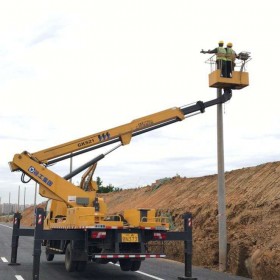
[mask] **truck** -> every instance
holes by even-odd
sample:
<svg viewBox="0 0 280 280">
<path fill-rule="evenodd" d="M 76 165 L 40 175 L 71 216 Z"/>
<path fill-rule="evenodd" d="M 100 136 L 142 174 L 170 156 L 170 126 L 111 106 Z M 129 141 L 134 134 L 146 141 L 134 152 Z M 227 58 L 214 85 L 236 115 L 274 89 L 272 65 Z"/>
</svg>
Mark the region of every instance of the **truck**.
<svg viewBox="0 0 280 280">
<path fill-rule="evenodd" d="M 221 96 L 206 102 L 199 101 L 190 105 L 181 107 L 175 107 L 136 119 L 126 124 L 96 133 L 68 142 L 33 153 L 26 151 L 15 155 L 9 165 L 12 172 L 22 172 L 21 181 L 26 183 L 32 180 L 39 184 L 39 194 L 48 199 L 43 218 L 43 230 L 47 233 L 48 239 L 43 240 L 41 245 L 45 247 L 46 260 L 51 262 L 56 254 L 65 254 L 65 267 L 68 272 L 85 270 L 89 262 L 104 264 L 109 262 L 118 263 L 122 271 L 139 271 L 142 261 L 148 258 L 165 258 L 163 245 L 155 251 L 148 245 L 155 241 L 161 241 L 157 244 L 161 244 L 170 228 L 168 219 L 158 214 L 156 209 L 143 208 L 139 209 L 125 209 L 122 213 L 108 214 L 107 206 L 104 200 L 98 193 L 98 187 L 93 178 L 97 163 L 119 147 L 128 145 L 134 137 L 182 120 L 195 114 L 204 113 L 206 108 L 223 103 L 231 99 L 232 94 L 231 89 L 226 88 Z M 64 176 L 56 173 L 51 170 L 52 165 L 59 162 L 115 143 L 117 144 L 107 152 L 101 154 Z M 84 172 L 78 185 L 73 183 L 71 179 L 81 172 Z"/>
</svg>

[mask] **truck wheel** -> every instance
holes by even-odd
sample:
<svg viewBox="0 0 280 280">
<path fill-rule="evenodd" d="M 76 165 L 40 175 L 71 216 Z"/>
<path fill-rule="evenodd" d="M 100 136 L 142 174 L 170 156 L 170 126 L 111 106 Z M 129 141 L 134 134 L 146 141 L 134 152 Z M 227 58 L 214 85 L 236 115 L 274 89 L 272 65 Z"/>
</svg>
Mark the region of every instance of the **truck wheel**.
<svg viewBox="0 0 280 280">
<path fill-rule="evenodd" d="M 131 269 L 132 263 L 130 259 L 123 259 L 119 260 L 121 270 L 124 271 L 130 271 Z"/>
<path fill-rule="evenodd" d="M 46 260 L 49 261 L 53 261 L 54 257 L 54 254 L 46 253 Z"/>
<path fill-rule="evenodd" d="M 65 265 L 66 271 L 71 272 L 75 271 L 77 266 L 77 261 L 73 261 L 72 258 L 72 252 L 71 245 L 69 242 L 66 248 L 65 255 Z"/>
<path fill-rule="evenodd" d="M 138 261 L 133 261 L 132 260 L 131 271 L 136 271 L 140 269 L 141 265 L 141 261 L 137 260 Z"/>
<path fill-rule="evenodd" d="M 78 260 L 76 269 L 78 272 L 82 272 L 86 270 L 87 265 L 87 261 L 79 261 Z"/>
</svg>

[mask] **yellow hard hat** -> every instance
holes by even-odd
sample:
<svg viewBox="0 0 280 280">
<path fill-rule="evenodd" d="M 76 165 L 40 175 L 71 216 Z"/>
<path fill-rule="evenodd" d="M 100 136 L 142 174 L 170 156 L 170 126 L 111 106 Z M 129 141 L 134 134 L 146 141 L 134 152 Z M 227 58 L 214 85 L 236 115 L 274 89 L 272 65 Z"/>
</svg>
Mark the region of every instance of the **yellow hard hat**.
<svg viewBox="0 0 280 280">
<path fill-rule="evenodd" d="M 228 44 L 227 42 L 227 47 L 232 47 L 233 45 L 230 41 Z"/>
<path fill-rule="evenodd" d="M 219 44 L 224 44 L 224 40 L 223 42 L 222 40 L 217 43 Z"/>
</svg>

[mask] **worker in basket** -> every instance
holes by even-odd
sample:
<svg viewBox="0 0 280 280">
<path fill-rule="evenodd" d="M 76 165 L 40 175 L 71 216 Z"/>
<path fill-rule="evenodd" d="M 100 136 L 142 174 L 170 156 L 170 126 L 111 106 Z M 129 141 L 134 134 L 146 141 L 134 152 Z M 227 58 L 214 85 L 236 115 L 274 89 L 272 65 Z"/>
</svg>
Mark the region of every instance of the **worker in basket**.
<svg viewBox="0 0 280 280">
<path fill-rule="evenodd" d="M 201 49 L 201 53 L 206 54 L 206 53 L 211 54 L 216 54 L 216 67 L 221 70 L 221 76 L 223 77 L 227 77 L 226 70 L 227 70 L 226 63 L 226 49 L 222 46 L 224 46 L 224 42 L 223 41 L 219 41 L 218 43 L 218 47 L 214 48 L 216 49 L 206 51 L 202 50 Z"/>
<path fill-rule="evenodd" d="M 238 56 L 234 50 L 232 48 L 233 45 L 230 41 L 228 44 L 227 42 L 226 55 L 226 77 L 231 78 L 232 76 L 232 71 L 234 71 L 235 61 L 236 58 L 238 58 Z"/>
</svg>

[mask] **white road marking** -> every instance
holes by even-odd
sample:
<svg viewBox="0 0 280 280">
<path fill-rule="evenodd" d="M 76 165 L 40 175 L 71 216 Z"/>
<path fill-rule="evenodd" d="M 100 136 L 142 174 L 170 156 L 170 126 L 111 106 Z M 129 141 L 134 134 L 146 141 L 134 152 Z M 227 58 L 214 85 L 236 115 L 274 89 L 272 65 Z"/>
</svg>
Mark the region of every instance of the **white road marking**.
<svg viewBox="0 0 280 280">
<path fill-rule="evenodd" d="M 151 278 L 158 280 L 165 280 L 165 279 L 157 277 L 153 275 L 149 274 L 139 271 L 135 271 L 135 272 Z M 117 266 L 121 266 L 119 264 L 115 264 L 111 262 L 109 263 L 113 264 Z"/>
<path fill-rule="evenodd" d="M 24 280 L 24 278 L 20 275 L 15 275 L 16 279 L 19 280 Z"/>
<path fill-rule="evenodd" d="M 165 279 L 161 278 L 145 273 L 140 271 L 135 271 L 135 272 L 149 277 L 157 280 L 163 280 Z"/>
<path fill-rule="evenodd" d="M 1 260 L 5 263 L 9 262 L 8 261 L 5 257 L 1 257 Z"/>
<path fill-rule="evenodd" d="M 6 225 L 0 224 L 0 226 L 6 227 L 12 229 L 14 228 Z"/>
</svg>

